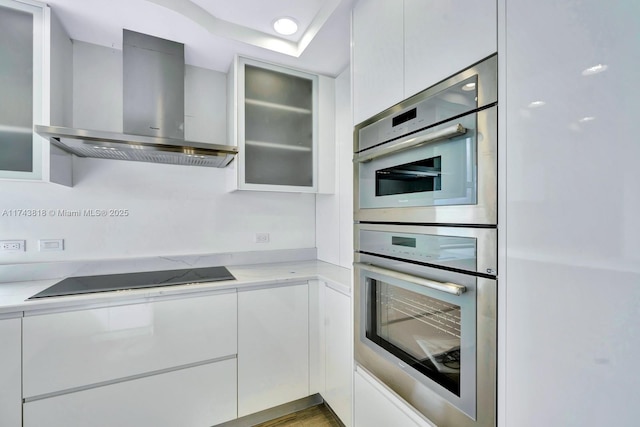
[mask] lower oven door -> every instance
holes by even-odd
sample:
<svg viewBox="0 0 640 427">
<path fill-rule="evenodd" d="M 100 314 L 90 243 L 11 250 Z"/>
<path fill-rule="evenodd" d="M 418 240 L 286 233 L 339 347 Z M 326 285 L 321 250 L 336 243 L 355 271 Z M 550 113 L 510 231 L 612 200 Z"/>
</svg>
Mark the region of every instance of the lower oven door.
<svg viewBox="0 0 640 427">
<path fill-rule="evenodd" d="M 361 254 L 356 254 L 358 261 L 355 265 L 355 327 L 355 350 L 356 362 L 370 372 L 440 427 L 495 426 L 495 405 L 496 281 L 458 273 Z"/>
</svg>

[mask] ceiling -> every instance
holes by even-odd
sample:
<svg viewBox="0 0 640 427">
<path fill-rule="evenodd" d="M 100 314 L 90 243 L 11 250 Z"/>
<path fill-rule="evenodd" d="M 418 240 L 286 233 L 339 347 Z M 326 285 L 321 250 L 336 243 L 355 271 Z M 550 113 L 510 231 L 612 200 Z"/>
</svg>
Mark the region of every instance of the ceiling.
<svg viewBox="0 0 640 427">
<path fill-rule="evenodd" d="M 223 72 L 227 72 L 235 54 L 273 62 L 325 75 L 336 76 L 348 66 L 350 55 L 350 12 L 356 0 L 103 0 L 49 0 L 48 3 L 72 39 L 122 50 L 122 32 L 123 28 L 179 42 L 185 44 L 185 60 L 187 64 Z M 291 36 L 280 36 L 272 29 L 272 21 L 283 16 L 293 17 L 299 24 L 299 31 Z"/>
</svg>

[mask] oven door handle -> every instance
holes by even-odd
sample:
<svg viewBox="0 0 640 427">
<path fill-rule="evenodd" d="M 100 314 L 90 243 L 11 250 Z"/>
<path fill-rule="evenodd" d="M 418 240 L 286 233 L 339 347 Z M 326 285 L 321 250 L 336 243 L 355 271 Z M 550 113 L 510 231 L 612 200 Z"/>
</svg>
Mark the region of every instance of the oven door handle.
<svg viewBox="0 0 640 427">
<path fill-rule="evenodd" d="M 420 285 L 439 291 L 445 292 L 457 296 L 459 296 L 466 292 L 467 288 L 463 285 L 460 285 L 448 282 L 442 282 L 431 280 L 405 273 L 403 273 L 369 264 L 356 262 L 354 265 L 364 270 L 388 276 L 393 278 Z"/>
<path fill-rule="evenodd" d="M 465 134 L 468 130 L 459 123 L 454 125 L 423 135 L 410 138 L 374 152 L 358 156 L 353 160 L 360 163 L 368 162 L 377 158 L 389 155 L 412 148 L 417 147 L 422 145 Z"/>
</svg>

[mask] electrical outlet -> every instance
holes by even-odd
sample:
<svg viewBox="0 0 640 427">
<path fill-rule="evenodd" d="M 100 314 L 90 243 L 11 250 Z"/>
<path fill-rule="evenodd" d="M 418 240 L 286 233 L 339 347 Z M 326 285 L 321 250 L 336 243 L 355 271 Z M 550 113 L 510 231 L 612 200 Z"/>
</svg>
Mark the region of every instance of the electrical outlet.
<svg viewBox="0 0 640 427">
<path fill-rule="evenodd" d="M 255 238 L 255 242 L 258 243 L 268 243 L 270 238 L 269 233 L 256 233 Z"/>
<path fill-rule="evenodd" d="M 0 251 L 7 252 L 14 252 L 21 251 L 19 252 L 25 251 L 25 240 L 2 240 L 4 241 L 0 241 Z"/>
</svg>

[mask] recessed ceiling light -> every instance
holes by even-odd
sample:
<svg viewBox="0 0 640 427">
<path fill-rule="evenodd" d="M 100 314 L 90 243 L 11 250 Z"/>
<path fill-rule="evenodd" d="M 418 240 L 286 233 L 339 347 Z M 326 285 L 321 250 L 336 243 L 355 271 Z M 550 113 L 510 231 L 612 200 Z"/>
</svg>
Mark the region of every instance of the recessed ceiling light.
<svg viewBox="0 0 640 427">
<path fill-rule="evenodd" d="M 276 32 L 282 35 L 291 35 L 297 32 L 298 28 L 298 24 L 293 18 L 287 17 L 284 17 L 277 19 L 273 22 L 273 26 Z"/>
<path fill-rule="evenodd" d="M 582 75 L 584 76 L 588 76 L 597 74 L 606 71 L 608 67 L 606 64 L 597 64 L 582 71 Z"/>
<path fill-rule="evenodd" d="M 462 86 L 462 90 L 465 91 L 470 91 L 475 90 L 476 86 L 476 83 L 472 82 L 470 83 L 468 83 Z"/>
</svg>

